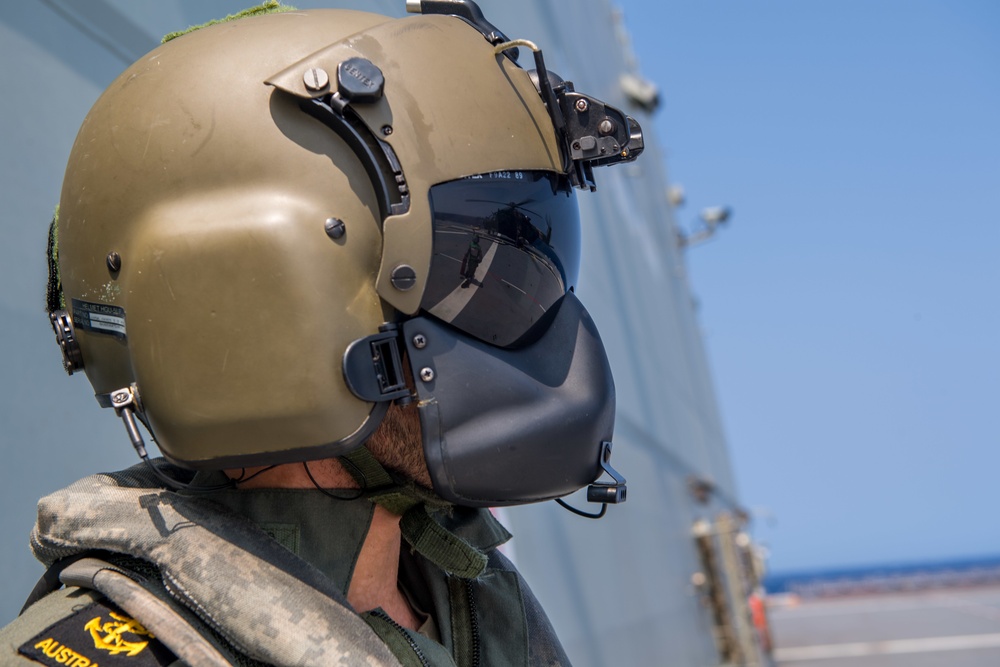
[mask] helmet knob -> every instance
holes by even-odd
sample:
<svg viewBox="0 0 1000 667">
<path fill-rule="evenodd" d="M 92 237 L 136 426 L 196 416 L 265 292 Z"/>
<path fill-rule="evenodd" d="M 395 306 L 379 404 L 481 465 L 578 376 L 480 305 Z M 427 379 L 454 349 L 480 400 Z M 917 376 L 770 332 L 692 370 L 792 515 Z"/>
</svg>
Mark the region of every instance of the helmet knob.
<svg viewBox="0 0 1000 667">
<path fill-rule="evenodd" d="M 384 78 L 380 69 L 370 61 L 364 58 L 354 57 L 339 63 L 337 71 L 338 91 L 340 98 L 346 102 L 363 103 L 373 103 L 382 98 L 384 86 Z"/>
</svg>

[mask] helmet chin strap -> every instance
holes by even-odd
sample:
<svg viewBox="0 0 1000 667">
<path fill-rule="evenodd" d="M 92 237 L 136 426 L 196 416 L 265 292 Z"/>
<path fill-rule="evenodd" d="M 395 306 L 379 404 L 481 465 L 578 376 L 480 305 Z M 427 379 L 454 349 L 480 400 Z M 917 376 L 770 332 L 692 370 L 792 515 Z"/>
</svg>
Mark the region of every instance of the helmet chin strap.
<svg viewBox="0 0 1000 667">
<path fill-rule="evenodd" d="M 384 467 L 366 447 L 362 446 L 340 457 L 344 467 L 362 488 L 362 494 L 372 502 L 401 517 L 400 528 L 403 537 L 413 550 L 450 574 L 466 579 L 473 579 L 485 572 L 488 556 L 464 540 L 446 529 L 433 519 L 432 513 L 437 510 L 446 510 L 453 506 L 428 490 L 422 488 L 413 482 L 399 481 Z"/>
<path fill-rule="evenodd" d="M 361 446 L 340 457 L 340 461 L 362 489 L 362 495 L 396 515 L 402 515 L 415 505 L 426 504 L 432 509 L 447 509 L 453 505 L 435 494 L 411 481 L 404 480 L 388 471 L 375 457 L 367 447 Z"/>
</svg>

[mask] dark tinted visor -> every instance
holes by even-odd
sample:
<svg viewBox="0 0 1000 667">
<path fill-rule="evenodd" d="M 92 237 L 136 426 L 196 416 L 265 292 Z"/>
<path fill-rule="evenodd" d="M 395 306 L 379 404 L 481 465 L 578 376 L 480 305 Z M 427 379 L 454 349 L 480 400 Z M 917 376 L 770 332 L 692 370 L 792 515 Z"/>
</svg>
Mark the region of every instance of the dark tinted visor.
<svg viewBox="0 0 1000 667">
<path fill-rule="evenodd" d="M 429 278 L 421 306 L 424 311 L 485 342 L 504 347 L 513 347 L 530 342 L 545 329 L 546 313 L 577 281 L 580 256 L 580 220 L 575 194 L 566 176 L 542 171 L 504 171 L 474 176 L 433 186 L 430 191 L 433 226 L 433 253 Z"/>
</svg>

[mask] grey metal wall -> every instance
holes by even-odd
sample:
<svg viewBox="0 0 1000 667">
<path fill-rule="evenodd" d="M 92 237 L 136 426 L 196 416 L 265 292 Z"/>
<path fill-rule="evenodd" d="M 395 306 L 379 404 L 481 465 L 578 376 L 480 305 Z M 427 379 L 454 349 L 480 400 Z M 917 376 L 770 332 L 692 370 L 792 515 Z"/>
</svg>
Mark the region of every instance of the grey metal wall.
<svg viewBox="0 0 1000 667">
<path fill-rule="evenodd" d="M 551 503 L 508 511 L 517 562 L 547 609 L 576 665 L 646 664 L 708 665 L 716 662 L 709 619 L 688 583 L 698 566 L 689 531 L 694 520 L 731 504 L 735 494 L 726 448 L 669 205 L 662 156 L 650 119 L 626 101 L 618 77 L 630 69 L 627 51 L 610 0 L 542 1 L 482 0 L 487 16 L 512 37 L 529 38 L 544 47 L 548 66 L 584 89 L 630 111 L 644 126 L 647 143 L 646 155 L 634 165 L 597 171 L 598 193 L 580 195 L 584 221 L 584 266 L 579 294 L 597 321 L 611 356 L 618 392 L 618 417 L 613 464 L 629 478 L 629 500 L 598 523 L 575 517 Z M 0 351 L 0 508 L 0 623 L 13 616 L 41 571 L 26 550 L 36 498 L 87 473 L 131 465 L 134 456 L 118 421 L 98 408 L 85 378 L 64 375 L 43 309 L 45 231 L 58 197 L 65 163 L 79 123 L 102 90 L 128 64 L 154 46 L 162 34 L 242 9 L 250 0 L 205 3 L 194 0 L 131 2 L 123 0 L 36 0 L 9 5 L 0 16 L 0 136 L 0 222 L 4 240 L 0 245 Z M 403 0 L 294 3 L 301 8 L 336 5 L 403 16 Z M 687 480 L 692 475 L 713 481 L 720 491 L 706 506 L 696 503 L 688 491 Z"/>
<path fill-rule="evenodd" d="M 647 141 L 647 154 L 626 168 L 596 169 L 598 192 L 580 196 L 584 220 L 584 266 L 579 295 L 596 320 L 610 354 L 619 395 L 613 463 L 629 480 L 629 500 L 597 523 L 570 515 L 553 504 L 510 511 L 517 561 L 547 609 L 576 666 L 717 664 L 710 619 L 690 583 L 692 574 L 700 569 L 691 539 L 691 523 L 727 505 L 718 496 L 707 505 L 697 504 L 688 491 L 689 476 L 711 480 L 727 500 L 735 496 L 728 458 L 682 258 L 677 247 L 673 215 L 666 197 L 667 180 L 659 142 L 651 118 L 626 100 L 618 79 L 630 69 L 629 48 L 616 24 L 615 9 L 610 1 L 574 3 L 574 12 L 556 13 L 562 2 L 533 3 L 519 9 L 524 32 L 545 48 L 547 65 L 585 90 L 629 111 L 642 124 Z"/>
</svg>

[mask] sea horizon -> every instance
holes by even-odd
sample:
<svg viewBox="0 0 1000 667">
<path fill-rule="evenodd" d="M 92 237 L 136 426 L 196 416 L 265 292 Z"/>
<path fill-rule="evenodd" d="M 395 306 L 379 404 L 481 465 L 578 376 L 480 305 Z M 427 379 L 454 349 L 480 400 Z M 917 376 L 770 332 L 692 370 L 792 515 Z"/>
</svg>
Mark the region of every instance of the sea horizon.
<svg viewBox="0 0 1000 667">
<path fill-rule="evenodd" d="M 790 593 L 809 596 L 827 596 L 966 586 L 1000 584 L 1000 552 L 999 554 L 874 563 L 867 565 L 835 566 L 783 570 L 767 573 L 763 582 L 765 590 L 770 594 Z"/>
</svg>

